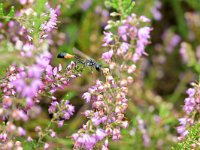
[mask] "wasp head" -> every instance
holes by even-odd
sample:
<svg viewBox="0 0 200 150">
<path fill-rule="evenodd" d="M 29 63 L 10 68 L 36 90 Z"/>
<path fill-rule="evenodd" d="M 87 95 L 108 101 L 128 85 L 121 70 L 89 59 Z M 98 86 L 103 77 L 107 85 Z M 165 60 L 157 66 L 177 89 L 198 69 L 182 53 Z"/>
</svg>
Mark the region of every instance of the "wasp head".
<svg viewBox="0 0 200 150">
<path fill-rule="evenodd" d="M 101 71 L 102 65 L 100 64 L 96 64 L 96 66 L 95 67 L 97 71 Z"/>
</svg>

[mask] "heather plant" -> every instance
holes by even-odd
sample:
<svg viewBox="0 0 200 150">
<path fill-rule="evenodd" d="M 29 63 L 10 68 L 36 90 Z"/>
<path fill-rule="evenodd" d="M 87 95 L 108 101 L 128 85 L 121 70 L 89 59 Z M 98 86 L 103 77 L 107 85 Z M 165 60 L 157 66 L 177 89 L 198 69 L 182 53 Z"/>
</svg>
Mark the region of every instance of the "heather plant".
<svg viewBox="0 0 200 150">
<path fill-rule="evenodd" d="M 199 149 L 199 111 L 199 84 L 198 77 L 200 73 L 199 62 L 199 12 L 200 8 L 197 0 L 192 1 L 148 0 L 107 0 L 103 1 L 81 0 L 50 1 L 44 0 L 19 0 L 15 1 L 4 1 L 0 5 L 0 49 L 1 53 L 0 60 L 0 90 L 0 149 L 93 149 L 123 149 Z M 69 53 L 72 57 L 65 59 L 56 58 L 61 53 Z M 83 54 L 79 57 L 72 49 L 79 49 Z M 95 70 L 95 63 L 99 64 L 99 69 Z"/>
<path fill-rule="evenodd" d="M 22 9 L 15 17 L 10 13 L 6 16 L 2 15 L 3 19 L 9 17 L 8 28 L 12 37 L 10 37 L 10 41 L 16 49 L 19 49 L 21 60 L 21 62 L 12 65 L 8 68 L 6 76 L 1 81 L 2 96 L 1 111 L 1 117 L 4 122 L 1 126 L 1 147 L 4 149 L 11 149 L 14 147 L 22 148 L 22 141 L 16 137 L 22 137 L 27 138 L 28 141 L 35 141 L 26 131 L 20 124 L 23 122 L 27 122 L 31 119 L 36 118 L 41 112 L 41 108 L 39 104 L 45 97 L 52 101 L 49 107 L 49 114 L 53 113 L 53 116 L 48 126 L 44 129 L 39 126 L 35 126 L 35 130 L 38 135 L 38 139 L 33 145 L 35 148 L 43 146 L 48 149 L 48 143 L 43 144 L 43 140 L 47 135 L 53 138 L 57 135 L 51 128 L 51 123 L 57 123 L 60 128 L 63 125 L 64 121 L 69 119 L 74 112 L 74 107 L 65 100 L 57 102 L 53 94 L 57 89 L 61 89 L 69 85 L 70 81 L 80 75 L 75 69 L 75 64 L 73 63 L 69 64 L 66 69 L 62 69 L 62 66 L 54 67 L 50 64 L 52 57 L 51 53 L 48 52 L 49 41 L 51 40 L 51 32 L 57 25 L 57 10 L 50 7 L 44 0 L 43 2 L 34 4 L 36 8 L 40 6 L 41 10 L 36 12 L 30 8 Z M 14 28 L 20 32 L 13 32 Z M 34 21 L 30 23 L 30 18 Z M 38 16 L 42 19 L 37 20 Z M 13 6 L 11 10 L 13 13 Z M 22 37 L 26 39 L 21 40 Z"/>
</svg>

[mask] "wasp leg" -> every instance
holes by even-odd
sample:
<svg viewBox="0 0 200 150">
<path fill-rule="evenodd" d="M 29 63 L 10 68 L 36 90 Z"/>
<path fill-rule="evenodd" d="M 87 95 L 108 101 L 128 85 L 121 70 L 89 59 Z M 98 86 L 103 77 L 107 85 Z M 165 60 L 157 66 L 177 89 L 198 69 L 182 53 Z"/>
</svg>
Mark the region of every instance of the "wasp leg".
<svg viewBox="0 0 200 150">
<path fill-rule="evenodd" d="M 80 69 L 79 68 L 78 63 L 79 62 L 75 61 L 75 69 L 78 73 Z"/>
<path fill-rule="evenodd" d="M 91 71 L 93 75 L 94 72 L 94 66 L 91 66 Z"/>
</svg>

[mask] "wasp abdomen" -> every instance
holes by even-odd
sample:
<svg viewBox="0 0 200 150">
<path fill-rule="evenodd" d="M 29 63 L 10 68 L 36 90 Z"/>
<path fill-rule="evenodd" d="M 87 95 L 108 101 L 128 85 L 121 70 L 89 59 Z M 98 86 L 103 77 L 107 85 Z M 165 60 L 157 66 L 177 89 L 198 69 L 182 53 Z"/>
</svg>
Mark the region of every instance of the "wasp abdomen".
<svg viewBox="0 0 200 150">
<path fill-rule="evenodd" d="M 59 53 L 57 56 L 57 58 L 64 58 L 69 59 L 70 58 L 74 58 L 74 55 L 72 55 L 67 53 L 61 52 L 63 53 Z"/>
</svg>

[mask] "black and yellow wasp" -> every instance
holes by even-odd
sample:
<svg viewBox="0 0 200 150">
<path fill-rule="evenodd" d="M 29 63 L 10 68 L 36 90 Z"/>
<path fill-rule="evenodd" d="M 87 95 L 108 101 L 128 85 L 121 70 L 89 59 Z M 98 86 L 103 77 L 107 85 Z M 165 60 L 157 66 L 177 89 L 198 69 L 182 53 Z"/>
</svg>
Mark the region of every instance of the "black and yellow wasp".
<svg viewBox="0 0 200 150">
<path fill-rule="evenodd" d="M 75 60 L 75 64 L 81 64 L 85 66 L 85 67 L 89 67 L 94 68 L 98 71 L 101 72 L 102 70 L 102 66 L 101 64 L 97 62 L 93 59 L 88 56 L 75 48 L 74 47 L 73 51 L 75 54 L 76 55 L 72 55 L 68 53 L 62 52 L 58 54 L 57 58 L 62 58 L 67 59 L 74 58 Z M 86 59 L 81 59 L 80 57 L 76 56 L 78 55 L 85 58 Z"/>
</svg>

